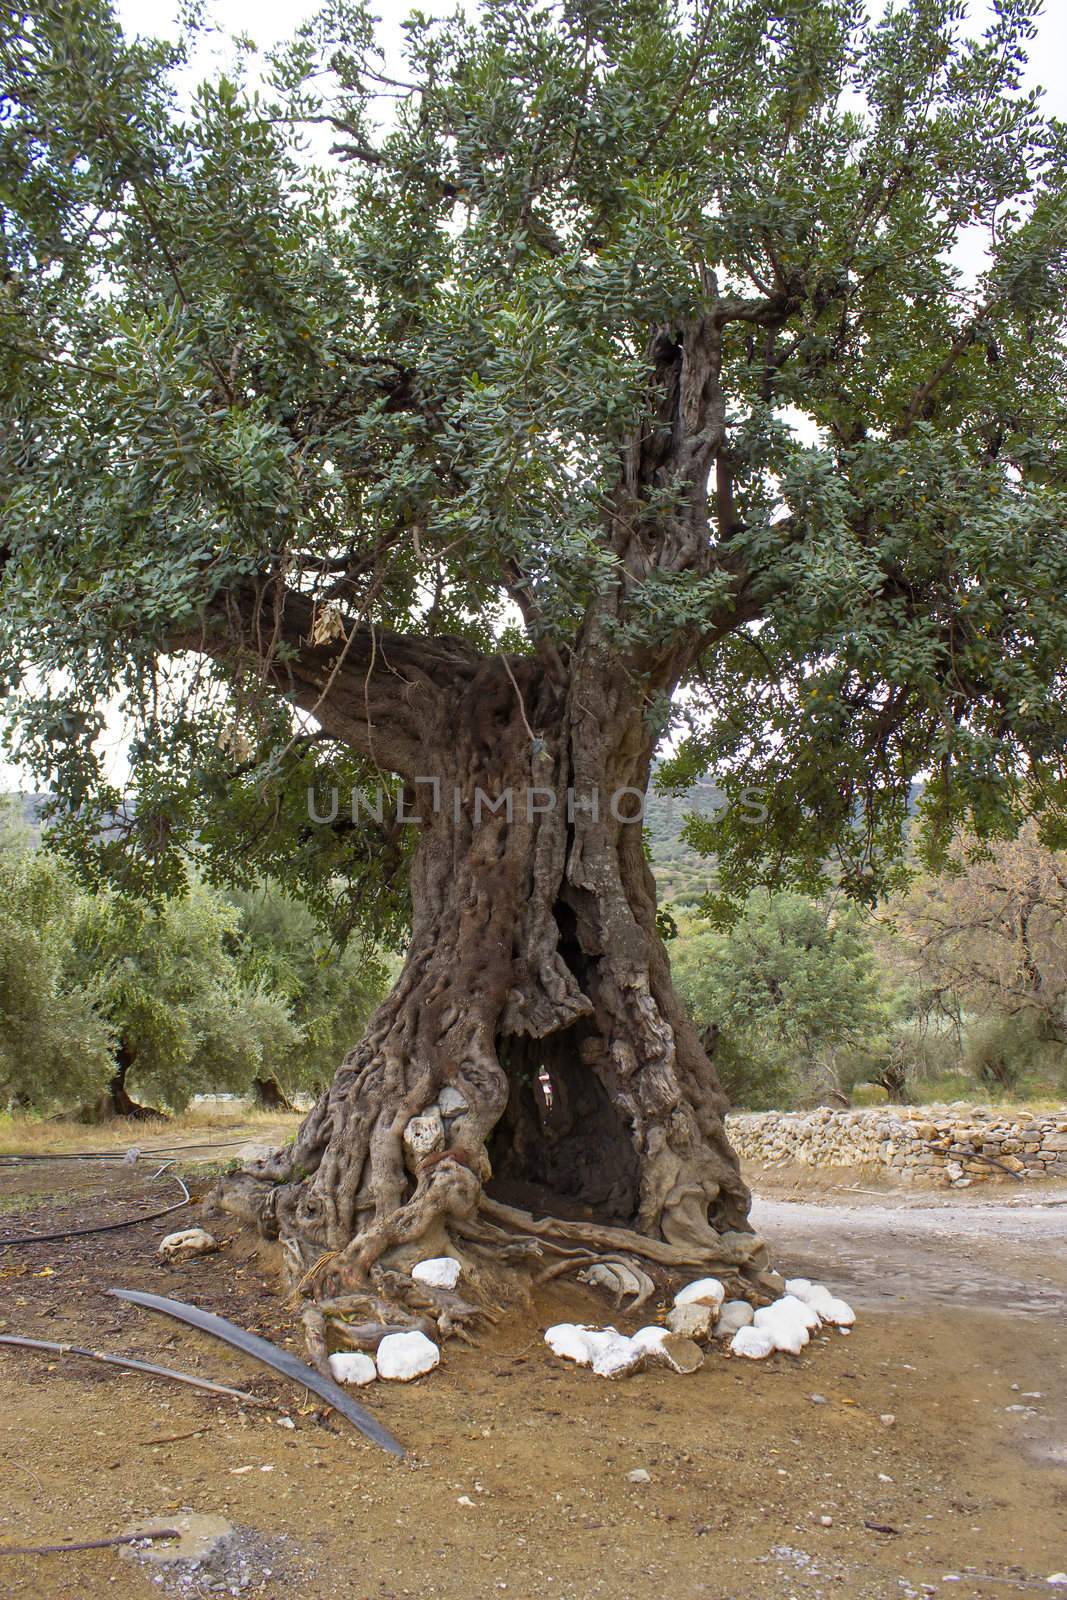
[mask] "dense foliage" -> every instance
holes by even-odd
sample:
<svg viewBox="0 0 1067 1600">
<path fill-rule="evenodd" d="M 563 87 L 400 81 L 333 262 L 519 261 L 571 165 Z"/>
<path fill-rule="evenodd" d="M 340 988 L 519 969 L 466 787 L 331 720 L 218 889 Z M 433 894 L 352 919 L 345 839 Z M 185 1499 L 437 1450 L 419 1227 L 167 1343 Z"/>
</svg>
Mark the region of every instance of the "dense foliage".
<svg viewBox="0 0 1067 1600">
<path fill-rule="evenodd" d="M 0 835 L 0 1107 L 39 1108 L 89 1103 L 100 1093 L 114 1070 L 114 1038 L 96 1003 L 96 995 L 74 971 L 71 931 L 79 903 L 67 876 L 55 862 L 32 856 L 13 844 L 6 828 Z"/>
<path fill-rule="evenodd" d="M 49 853 L 31 851 L 7 829 L 0 852 L 0 1104 L 32 1109 L 119 1108 L 113 1086 L 116 1076 L 129 1099 L 179 1110 L 197 1093 L 248 1093 L 257 1080 L 275 1081 L 286 1093 L 317 1091 L 361 1033 L 367 1014 L 380 994 L 384 971 L 374 952 L 355 940 L 339 951 L 326 948 L 310 914 L 269 885 L 262 885 L 239 906 L 194 880 L 185 895 L 147 904 L 109 892 L 87 893 Z"/>
<path fill-rule="evenodd" d="M 671 955 L 675 979 L 692 1015 L 711 1032 L 711 1052 L 724 1089 L 737 1103 L 755 1108 L 786 1104 L 802 1093 L 819 1099 L 841 1093 L 859 1078 L 877 1075 L 879 1060 L 887 1054 L 892 992 L 877 964 L 858 911 L 846 904 L 823 906 L 801 896 L 784 892 L 774 896 L 755 893 L 732 928 L 725 933 L 684 921 Z"/>
<path fill-rule="evenodd" d="M 862 1100 L 870 1085 L 891 1098 L 950 1099 L 1017 1094 L 1061 1098 L 1067 1093 L 1067 973 L 1063 932 L 1067 919 L 1067 856 L 1043 846 L 1032 823 L 1018 837 L 988 844 L 962 834 L 954 838 L 944 872 L 916 871 L 910 883 L 872 916 L 860 914 L 838 895 L 818 900 L 786 892 L 752 894 L 735 924 L 721 931 L 693 910 L 678 914 L 677 936 L 670 946 L 675 979 L 691 1014 L 706 1034 L 723 1086 L 737 1105 L 753 1108 Z"/>
<path fill-rule="evenodd" d="M 337 0 L 272 58 L 258 87 L 248 60 L 179 99 L 174 77 L 198 36 L 170 45 L 125 40 L 104 0 L 7 1 L 0 12 L 0 353 L 3 669 L 18 715 L 20 753 L 73 808 L 64 826 L 103 873 L 172 886 L 196 833 L 217 878 L 269 871 L 320 896 L 321 909 L 395 933 L 403 913 L 404 839 L 371 823 L 309 830 L 304 796 L 321 741 L 279 704 L 294 643 L 276 634 L 278 584 L 307 598 L 314 638 L 346 637 L 355 622 L 564 659 L 591 604 L 617 592 L 610 646 L 637 673 L 659 651 L 684 659 L 692 733 L 668 775 L 684 788 L 709 765 L 723 784 L 763 786 L 773 797 L 765 828 L 733 806 L 705 829 L 728 897 L 757 880 L 822 888 L 829 850 L 845 890 L 870 899 L 899 853 L 911 775 L 929 771 L 923 811 L 933 849 L 964 814 L 978 830 L 1006 829 L 1027 805 L 1042 811 L 1051 838 L 1066 773 L 1065 341 L 1067 133 L 1018 82 L 1036 6 L 1001 0 L 980 37 L 965 33 L 960 0 L 907 0 L 869 21 L 858 0 L 488 0 L 473 17 L 412 18 L 398 76 L 383 72 L 368 12 Z M 707 372 L 705 431 L 696 443 L 712 484 L 628 477 L 628 464 L 664 424 L 649 372 L 701 359 Z M 132 725 L 134 814 L 101 842 L 97 818 L 119 802 L 101 772 L 101 706 L 117 698 Z M 343 789 L 391 762 L 386 724 L 354 754 L 327 748 Z M 222 667 L 188 655 L 222 617 L 234 627 Z M 953 254 L 977 230 L 988 256 L 969 282 Z M 325 130 L 335 154 L 313 161 L 306 134 Z M 682 500 L 701 538 L 678 544 Z M 652 695 L 647 717 L 663 728 L 672 712 Z M 623 562 L 614 543 L 624 522 L 636 531 Z"/>
</svg>

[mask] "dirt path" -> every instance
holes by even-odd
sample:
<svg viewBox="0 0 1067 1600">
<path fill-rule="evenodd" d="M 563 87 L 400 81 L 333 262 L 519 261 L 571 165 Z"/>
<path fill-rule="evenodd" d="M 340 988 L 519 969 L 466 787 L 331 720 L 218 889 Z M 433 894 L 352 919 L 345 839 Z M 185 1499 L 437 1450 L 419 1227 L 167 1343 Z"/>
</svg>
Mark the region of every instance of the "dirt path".
<svg viewBox="0 0 1067 1600">
<path fill-rule="evenodd" d="M 859 1304 L 872 1310 L 930 1303 L 1067 1319 L 1067 1204 L 1051 1203 L 1026 1196 L 967 1202 L 911 1196 L 870 1203 L 848 1198 L 834 1205 L 760 1197 L 752 1210 L 754 1225 L 810 1277 L 825 1273 L 832 1258 L 834 1280 Z M 1050 1191 L 1049 1200 L 1067 1200 L 1062 1190 Z"/>
<path fill-rule="evenodd" d="M 92 1343 L 195 1369 L 274 1398 L 278 1410 L 248 1413 L 172 1386 L 76 1361 L 0 1351 L 0 1541 L 15 1543 L 101 1537 L 184 1507 L 223 1514 L 259 1538 L 257 1575 L 243 1592 L 283 1600 L 396 1600 L 405 1595 L 453 1600 L 546 1596 L 570 1600 L 888 1600 L 892 1597 L 1058 1593 L 1045 1579 L 1067 1568 L 1067 1463 L 1063 1381 L 1067 1360 L 1067 1210 L 1012 1207 L 1012 1193 L 994 1203 L 838 1196 L 813 1203 L 764 1198 L 756 1211 L 785 1271 L 818 1276 L 852 1297 L 861 1315 L 853 1335 L 820 1337 L 801 1357 L 750 1365 L 715 1354 L 689 1379 L 655 1371 L 614 1386 L 550 1358 L 539 1337 L 549 1320 L 608 1316 L 582 1289 L 560 1286 L 474 1352 L 448 1347 L 440 1371 L 413 1387 L 378 1385 L 364 1398 L 411 1450 L 399 1464 L 308 1408 L 281 1383 L 208 1341 L 106 1297 L 108 1283 L 177 1294 L 300 1347 L 260 1250 L 227 1226 L 222 1254 L 174 1269 L 155 1260 L 159 1224 L 67 1243 L 0 1250 L 0 1319 L 6 1331 Z M 0 1558 L 0 1594 L 35 1600 L 103 1595 L 135 1600 L 162 1592 L 140 1568 L 110 1551 L 32 1559 Z M 4 1225 L 39 1228 L 47 1214 L 38 1188 Z M 76 1183 L 59 1196 L 63 1218 L 86 1217 L 90 1195 Z M 626 1475 L 640 1466 L 652 1481 L 635 1486 Z M 296 1428 L 276 1425 L 285 1406 Z"/>
</svg>

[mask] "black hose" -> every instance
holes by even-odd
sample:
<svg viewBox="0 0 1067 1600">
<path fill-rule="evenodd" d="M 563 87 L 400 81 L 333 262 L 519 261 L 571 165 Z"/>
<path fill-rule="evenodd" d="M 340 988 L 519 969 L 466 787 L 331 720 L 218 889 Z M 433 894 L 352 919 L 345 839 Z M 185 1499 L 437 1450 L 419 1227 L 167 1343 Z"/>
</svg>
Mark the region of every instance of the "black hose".
<svg viewBox="0 0 1067 1600">
<path fill-rule="evenodd" d="M 42 1161 L 102 1160 L 124 1162 L 129 1151 L 118 1151 L 56 1152 L 38 1153 L 0 1152 L 0 1163 L 20 1164 L 25 1162 Z M 162 1147 L 151 1146 L 135 1147 L 140 1155 L 147 1157 L 191 1150 L 224 1148 L 256 1142 L 247 1138 L 211 1141 L 205 1143 L 185 1144 Z"/>
<path fill-rule="evenodd" d="M 111 1231 L 117 1231 L 161 1218 L 183 1208 L 191 1203 L 189 1191 L 184 1182 L 177 1174 L 170 1174 L 171 1180 L 179 1184 L 183 1193 L 183 1199 L 167 1207 L 142 1216 L 118 1222 L 90 1226 L 52 1233 L 21 1236 L 0 1236 L 0 1246 L 16 1246 L 58 1241 Z"/>
<path fill-rule="evenodd" d="M 405 1454 L 403 1447 L 371 1413 L 351 1399 L 338 1384 L 286 1351 L 260 1336 L 241 1328 L 227 1319 L 186 1303 L 144 1292 L 111 1288 L 107 1292 L 117 1298 L 165 1314 L 224 1341 L 317 1394 L 350 1421 L 364 1435 L 389 1453 L 401 1457 Z"/>
</svg>

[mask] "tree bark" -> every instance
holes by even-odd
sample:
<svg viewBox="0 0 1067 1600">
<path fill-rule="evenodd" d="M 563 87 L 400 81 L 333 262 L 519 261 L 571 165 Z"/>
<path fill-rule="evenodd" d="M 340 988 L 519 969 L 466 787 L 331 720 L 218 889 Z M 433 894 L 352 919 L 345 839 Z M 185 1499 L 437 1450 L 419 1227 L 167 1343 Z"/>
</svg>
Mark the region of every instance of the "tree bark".
<svg viewBox="0 0 1067 1600">
<path fill-rule="evenodd" d="M 158 1109 L 141 1105 L 132 1098 L 127 1088 L 127 1079 L 135 1058 L 135 1050 L 123 1039 L 117 1049 L 115 1070 L 105 1092 L 90 1113 L 90 1120 L 97 1122 L 119 1117 L 139 1121 L 154 1120 L 166 1120 L 165 1113 Z"/>
<path fill-rule="evenodd" d="M 654 881 L 645 859 L 640 818 L 655 740 L 642 690 L 590 629 L 562 684 L 531 657 L 485 658 L 423 735 L 421 772 L 409 773 L 404 798 L 422 831 L 412 870 L 413 927 L 410 949 L 395 987 L 306 1120 L 293 1146 L 227 1189 L 222 1201 L 282 1238 L 302 1286 L 330 1299 L 397 1283 L 414 1260 L 448 1251 L 499 1259 L 575 1255 L 577 1266 L 603 1255 L 665 1270 L 710 1269 L 729 1277 L 735 1291 L 758 1297 L 767 1252 L 748 1227 L 749 1196 L 722 1124 L 727 1105 L 709 1060 L 673 989 L 665 949 L 656 932 Z"/>
<path fill-rule="evenodd" d="M 260 678 L 316 718 L 325 733 L 406 780 L 405 797 L 423 832 L 412 868 L 413 932 L 398 984 L 303 1125 L 293 1146 L 227 1187 L 223 1202 L 281 1237 L 301 1291 L 388 1322 L 412 1285 L 403 1270 L 425 1255 L 462 1251 L 494 1262 L 558 1257 L 546 1271 L 603 1258 L 639 1266 L 631 1280 L 653 1287 L 646 1270 L 713 1270 L 750 1299 L 779 1288 L 748 1222 L 749 1196 L 723 1126 L 727 1105 L 708 1057 L 675 994 L 655 921 L 655 894 L 638 823 L 657 734 L 652 718 L 702 650 L 759 613 L 760 601 L 731 543 L 736 528 L 725 449 L 726 401 L 719 377 L 725 323 L 779 319 L 783 308 L 720 300 L 709 276 L 713 313 L 653 332 L 649 346 L 649 414 L 627 441 L 603 533 L 615 576 L 591 595 L 583 622 L 567 647 L 549 641 L 521 572 L 501 578 L 525 618 L 533 655 L 481 657 L 467 640 L 398 636 L 318 612 L 308 595 L 266 585 L 222 598 L 197 635 L 186 633 L 174 646 L 258 661 Z M 622 647 L 630 601 L 654 572 L 722 576 L 721 603 L 699 628 L 683 620 Z M 447 1327 L 460 1325 L 460 1307 L 437 1304 Z M 716 475 L 713 538 L 706 485 Z M 284 656 L 262 644 L 282 638 Z"/>
<path fill-rule="evenodd" d="M 292 1112 L 295 1108 L 283 1091 L 276 1078 L 255 1077 L 251 1085 L 254 1103 L 257 1109 L 278 1112 Z"/>
</svg>

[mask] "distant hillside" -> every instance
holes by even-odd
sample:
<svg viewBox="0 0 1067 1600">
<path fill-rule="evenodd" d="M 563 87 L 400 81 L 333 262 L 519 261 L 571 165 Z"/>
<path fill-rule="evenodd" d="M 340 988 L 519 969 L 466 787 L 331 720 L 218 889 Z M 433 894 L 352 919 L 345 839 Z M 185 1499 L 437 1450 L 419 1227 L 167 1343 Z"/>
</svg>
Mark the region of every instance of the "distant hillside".
<svg viewBox="0 0 1067 1600">
<path fill-rule="evenodd" d="M 721 793 L 711 781 L 702 781 L 680 796 L 670 797 L 652 789 L 646 800 L 645 827 L 650 847 L 652 870 L 657 882 L 659 901 L 685 904 L 699 901 L 712 887 L 715 860 L 700 855 L 680 838 L 685 816 L 695 811 L 709 816 L 722 802 Z"/>
<path fill-rule="evenodd" d="M 0 795 L 0 809 L 8 811 L 16 827 L 20 825 L 29 830 L 34 846 L 39 841 L 43 826 L 42 815 L 49 798 L 47 794 L 31 794 L 13 792 Z"/>
<path fill-rule="evenodd" d="M 646 802 L 645 825 L 650 847 L 652 870 L 657 882 L 659 903 L 672 902 L 683 905 L 697 902 L 712 888 L 716 860 L 699 854 L 680 838 L 686 815 L 693 812 L 711 816 L 723 803 L 722 791 L 710 780 L 703 780 L 681 796 L 669 797 L 651 788 Z M 908 805 L 909 814 L 913 814 L 923 793 L 923 782 L 917 780 L 911 784 Z"/>
</svg>

